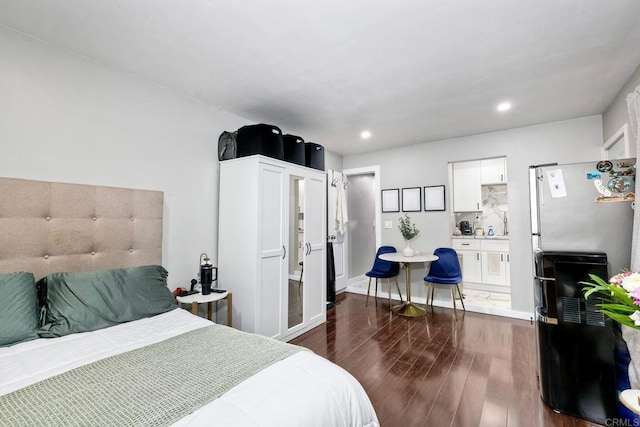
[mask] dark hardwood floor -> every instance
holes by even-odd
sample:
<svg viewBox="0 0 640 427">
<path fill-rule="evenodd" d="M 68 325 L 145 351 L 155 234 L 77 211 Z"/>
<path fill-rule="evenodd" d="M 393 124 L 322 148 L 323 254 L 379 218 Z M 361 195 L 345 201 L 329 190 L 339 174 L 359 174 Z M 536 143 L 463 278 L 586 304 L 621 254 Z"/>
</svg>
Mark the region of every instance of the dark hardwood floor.
<svg viewBox="0 0 640 427">
<path fill-rule="evenodd" d="M 370 297 L 369 307 L 365 309 L 365 296 L 343 292 L 338 298 L 338 304 L 327 312 L 327 322 L 290 342 L 306 347 L 343 367 L 361 382 L 371 399 L 383 427 L 440 426 L 541 426 L 584 427 L 598 425 L 587 421 L 554 412 L 541 401 L 537 386 L 534 326 L 526 321 L 469 312 L 458 312 L 458 321 L 454 321 L 452 309 L 435 308 L 422 318 L 406 318 L 390 313 L 388 300 L 379 298 L 377 303 Z"/>
</svg>

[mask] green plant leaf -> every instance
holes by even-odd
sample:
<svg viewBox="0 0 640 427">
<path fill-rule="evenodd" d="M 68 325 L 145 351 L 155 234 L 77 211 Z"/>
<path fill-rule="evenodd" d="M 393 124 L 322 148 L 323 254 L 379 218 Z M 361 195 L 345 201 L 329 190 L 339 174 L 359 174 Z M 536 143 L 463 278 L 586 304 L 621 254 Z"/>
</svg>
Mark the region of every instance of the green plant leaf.
<svg viewBox="0 0 640 427">
<path fill-rule="evenodd" d="M 620 304 L 610 303 L 606 303 L 604 304 L 600 304 L 596 305 L 604 312 L 604 310 L 621 313 L 625 313 L 632 314 L 636 311 L 637 311 L 637 307 L 631 307 L 626 305 Z"/>
</svg>

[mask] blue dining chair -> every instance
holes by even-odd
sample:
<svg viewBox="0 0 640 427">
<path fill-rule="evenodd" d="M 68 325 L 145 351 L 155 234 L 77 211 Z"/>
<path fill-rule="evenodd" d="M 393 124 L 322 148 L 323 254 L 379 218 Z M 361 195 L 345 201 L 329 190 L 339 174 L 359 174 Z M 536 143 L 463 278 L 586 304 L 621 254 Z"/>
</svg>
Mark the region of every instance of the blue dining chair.
<svg viewBox="0 0 640 427">
<path fill-rule="evenodd" d="M 399 263 L 382 260 L 377 256 L 387 253 L 393 253 L 397 252 L 396 248 L 392 246 L 381 246 L 377 251 L 372 269 L 368 272 L 364 274 L 369 277 L 369 281 L 365 306 L 368 306 L 369 292 L 370 294 L 371 279 L 375 277 L 375 292 L 374 296 L 377 302 L 378 279 L 382 279 L 386 278 L 388 282 L 389 300 L 391 306 L 391 291 L 390 278 L 395 278 L 396 287 L 397 287 L 401 302 L 403 302 L 397 279 L 400 269 Z"/>
<path fill-rule="evenodd" d="M 450 287 L 454 311 L 454 315 L 457 320 L 456 299 L 454 292 L 454 287 L 457 291 L 464 311 L 466 311 L 464 304 L 463 297 L 460 290 L 459 285 L 462 281 L 462 272 L 457 252 L 451 248 L 437 248 L 433 253 L 439 258 L 435 261 L 431 262 L 429 273 L 423 278 L 427 285 L 427 306 L 429 303 L 429 294 L 431 294 L 431 306 L 433 306 L 434 292 L 435 285 L 446 285 Z"/>
</svg>

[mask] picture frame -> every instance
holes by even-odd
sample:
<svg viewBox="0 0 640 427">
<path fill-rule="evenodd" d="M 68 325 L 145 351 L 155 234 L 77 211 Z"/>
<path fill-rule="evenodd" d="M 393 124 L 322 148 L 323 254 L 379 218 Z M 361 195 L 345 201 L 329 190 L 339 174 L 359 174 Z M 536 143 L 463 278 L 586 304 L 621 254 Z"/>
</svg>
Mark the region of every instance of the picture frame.
<svg viewBox="0 0 640 427">
<path fill-rule="evenodd" d="M 408 188 L 402 188 L 402 212 L 420 212 L 422 199 L 421 198 L 421 191 L 420 187 L 412 187 Z"/>
<path fill-rule="evenodd" d="M 381 191 L 382 195 L 382 213 L 389 212 L 400 212 L 399 201 L 399 189 L 395 189 L 386 189 Z"/>
<path fill-rule="evenodd" d="M 445 198 L 445 185 L 437 185 L 435 186 L 424 186 L 424 211 L 446 211 Z"/>
</svg>

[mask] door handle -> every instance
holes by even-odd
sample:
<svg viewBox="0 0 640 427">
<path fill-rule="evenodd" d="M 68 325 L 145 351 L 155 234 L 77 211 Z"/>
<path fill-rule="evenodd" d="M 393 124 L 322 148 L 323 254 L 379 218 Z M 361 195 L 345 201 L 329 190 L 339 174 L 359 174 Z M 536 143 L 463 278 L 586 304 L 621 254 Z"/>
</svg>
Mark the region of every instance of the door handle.
<svg viewBox="0 0 640 427">
<path fill-rule="evenodd" d="M 286 249 L 284 245 L 282 245 L 283 252 L 282 259 L 285 259 L 286 255 Z"/>
</svg>

